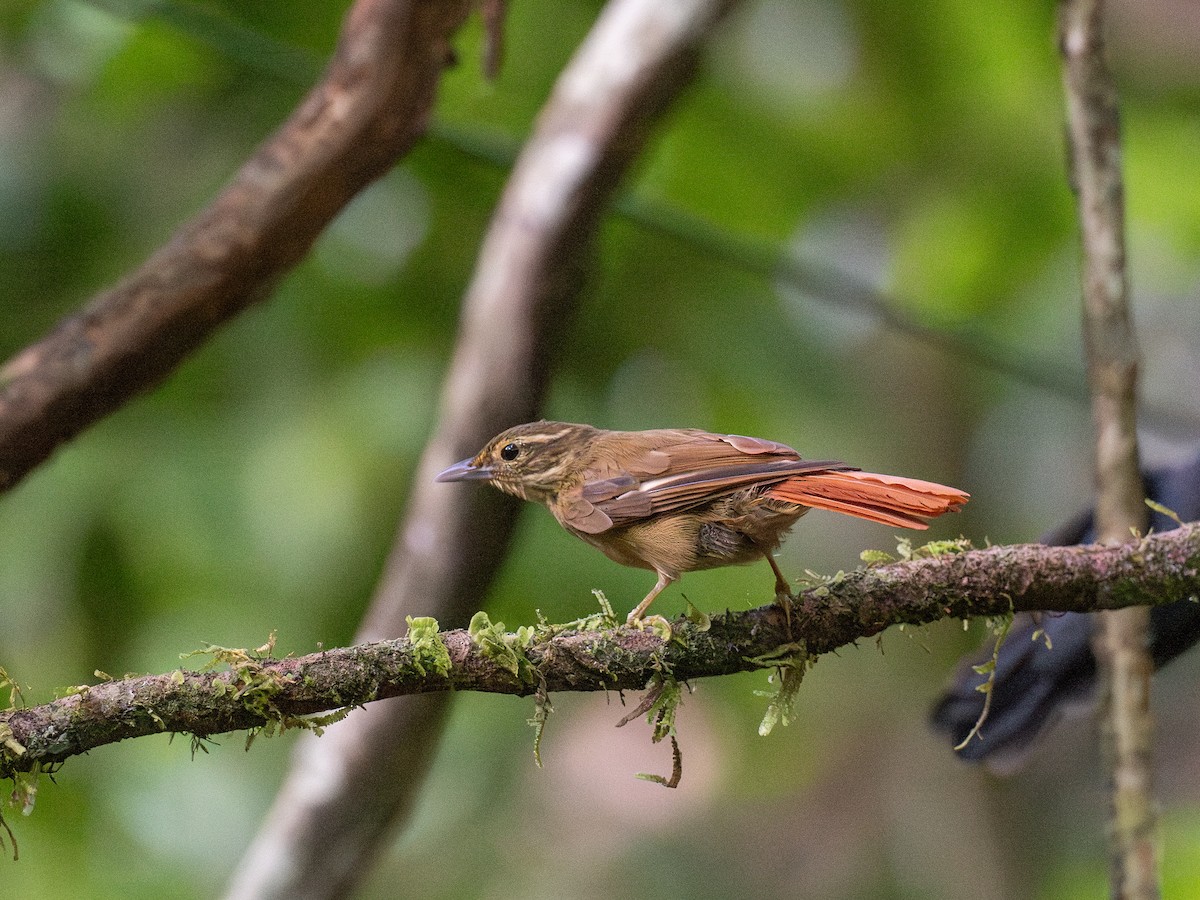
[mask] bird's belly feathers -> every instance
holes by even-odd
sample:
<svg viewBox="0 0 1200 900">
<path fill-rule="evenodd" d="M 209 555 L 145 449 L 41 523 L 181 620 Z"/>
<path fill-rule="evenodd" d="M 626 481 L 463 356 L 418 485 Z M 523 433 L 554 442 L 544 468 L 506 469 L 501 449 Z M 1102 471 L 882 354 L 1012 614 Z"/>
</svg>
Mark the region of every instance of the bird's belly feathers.
<svg viewBox="0 0 1200 900">
<path fill-rule="evenodd" d="M 611 559 L 624 565 L 655 570 L 677 577 L 684 572 L 752 562 L 778 547 L 783 535 L 809 508 L 792 504 L 746 496 L 745 491 L 703 506 L 656 516 L 598 534 L 589 534 L 567 527 L 572 533 L 601 550 Z"/>
</svg>

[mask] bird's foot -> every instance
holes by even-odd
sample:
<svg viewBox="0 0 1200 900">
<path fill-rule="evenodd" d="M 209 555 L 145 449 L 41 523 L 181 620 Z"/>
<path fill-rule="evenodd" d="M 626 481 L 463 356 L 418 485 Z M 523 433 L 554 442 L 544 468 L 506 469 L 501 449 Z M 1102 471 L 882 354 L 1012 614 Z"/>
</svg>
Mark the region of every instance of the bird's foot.
<svg viewBox="0 0 1200 900">
<path fill-rule="evenodd" d="M 627 626 L 641 630 L 650 629 L 656 632 L 664 641 L 669 640 L 672 634 L 672 626 L 666 618 L 656 614 L 643 617 L 635 615 L 636 610 L 627 617 Z"/>
</svg>

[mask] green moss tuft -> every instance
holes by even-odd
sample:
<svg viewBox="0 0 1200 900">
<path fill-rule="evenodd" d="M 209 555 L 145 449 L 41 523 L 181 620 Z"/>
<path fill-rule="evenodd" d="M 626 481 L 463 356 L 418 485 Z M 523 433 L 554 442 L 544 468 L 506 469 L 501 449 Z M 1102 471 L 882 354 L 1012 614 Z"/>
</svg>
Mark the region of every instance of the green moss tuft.
<svg viewBox="0 0 1200 900">
<path fill-rule="evenodd" d="M 533 684 L 538 680 L 536 669 L 525 652 L 534 641 L 537 629 L 530 626 L 521 626 L 515 634 L 506 634 L 504 622 L 491 622 L 486 612 L 480 611 L 473 616 L 468 627 L 468 635 L 483 655 L 503 669 L 511 673 L 524 683 Z"/>
<path fill-rule="evenodd" d="M 290 678 L 264 666 L 263 662 L 272 656 L 277 636 L 272 632 L 267 642 L 254 650 L 207 645 L 202 649 L 181 654 L 182 659 L 205 655 L 210 658 L 199 668 L 201 672 L 211 671 L 223 665 L 228 667 L 231 675 L 228 679 L 216 678 L 212 684 L 212 691 L 217 698 L 227 696 L 241 704 L 247 711 L 264 720 L 264 724 L 247 732 L 246 750 L 260 733 L 268 737 L 292 728 L 308 730 L 320 735 L 328 724 L 338 721 L 348 715 L 348 708 L 317 716 L 297 716 L 285 713 L 276 706 L 275 699 L 289 683 Z M 192 735 L 192 756 L 199 750 L 207 753 L 203 735 Z M 152 710 L 149 714 L 157 721 L 162 721 Z"/>
<path fill-rule="evenodd" d="M 767 736 L 780 724 L 786 727 L 793 719 L 795 704 L 803 678 L 817 660 L 808 653 L 805 643 L 801 641 L 779 648 L 779 654 L 773 654 L 770 658 L 762 657 L 754 659 L 756 663 L 772 663 L 777 670 L 768 677 L 768 683 L 778 683 L 774 690 L 756 691 L 755 695 L 769 698 L 768 705 L 758 729 L 759 736 Z"/>
<path fill-rule="evenodd" d="M 452 668 L 452 662 L 447 649 L 440 637 L 439 623 L 433 617 L 418 617 L 406 616 L 408 631 L 407 637 L 411 645 L 413 657 L 412 664 L 423 676 L 429 671 L 444 677 L 449 676 Z"/>
<path fill-rule="evenodd" d="M 984 705 L 977 720 L 965 738 L 952 749 L 959 751 L 966 747 L 971 740 L 979 735 L 980 731 L 990 712 L 998 660 L 1001 648 L 1009 633 L 1014 619 L 1014 615 L 1011 610 L 1003 616 L 986 617 L 985 621 L 988 628 L 995 635 L 995 641 L 990 659 L 983 663 L 972 667 L 976 673 L 988 677 L 975 689 L 985 695 Z M 1044 634 L 1040 629 L 1034 632 L 1032 639 L 1036 641 Z M 1047 636 L 1045 640 L 1047 650 L 1051 646 Z"/>
</svg>

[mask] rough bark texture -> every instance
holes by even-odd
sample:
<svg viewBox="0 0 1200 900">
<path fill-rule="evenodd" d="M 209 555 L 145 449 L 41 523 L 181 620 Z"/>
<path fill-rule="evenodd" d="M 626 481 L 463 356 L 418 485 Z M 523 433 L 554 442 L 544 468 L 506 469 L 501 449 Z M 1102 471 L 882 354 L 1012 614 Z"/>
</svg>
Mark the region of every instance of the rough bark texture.
<svg viewBox="0 0 1200 900">
<path fill-rule="evenodd" d="M 258 149 L 211 205 L 184 226 L 137 270 L 0 367 L 0 491 L 10 488 L 60 445 L 137 394 L 159 383 L 224 321 L 267 295 L 280 277 L 305 255 L 318 234 L 355 194 L 394 165 L 424 132 L 441 72 L 452 58 L 449 40 L 468 12 L 468 0 L 429 3 L 418 0 L 358 0 L 347 16 L 335 55 L 322 79 L 286 123 Z"/>
<path fill-rule="evenodd" d="M 177 732 L 203 736 L 250 728 L 399 695 L 468 690 L 526 696 L 539 691 L 637 690 L 664 672 L 682 680 L 771 667 L 777 660 L 801 651 L 817 655 L 874 635 L 890 625 L 1030 610 L 1083 611 L 1172 602 L 1200 595 L 1200 524 L 1119 546 L 1054 547 L 1021 545 L 965 551 L 864 569 L 802 592 L 789 619 L 777 604 L 713 617 L 707 626 L 677 620 L 672 640 L 664 641 L 653 631 L 619 627 L 594 630 L 543 629 L 523 648 L 513 634 L 501 640 L 514 654 L 499 653 L 460 629 L 437 636 L 447 655 L 438 662 L 439 648 L 435 643 L 397 639 L 319 652 L 295 659 L 244 661 L 223 674 L 172 673 L 103 683 L 45 705 L 0 713 L 0 776 L 58 762 L 109 743 L 149 734 Z"/>
</svg>

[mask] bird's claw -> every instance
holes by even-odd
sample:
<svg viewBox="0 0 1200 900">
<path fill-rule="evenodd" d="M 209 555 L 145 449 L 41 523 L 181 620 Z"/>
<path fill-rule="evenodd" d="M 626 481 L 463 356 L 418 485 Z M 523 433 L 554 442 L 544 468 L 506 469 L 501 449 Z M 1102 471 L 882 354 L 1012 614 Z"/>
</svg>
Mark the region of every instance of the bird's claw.
<svg viewBox="0 0 1200 900">
<path fill-rule="evenodd" d="M 641 630 L 650 629 L 656 632 L 664 641 L 669 640 L 672 634 L 672 627 L 668 620 L 662 616 L 656 614 L 643 617 L 636 617 L 632 612 L 627 620 L 626 626 Z"/>
</svg>

